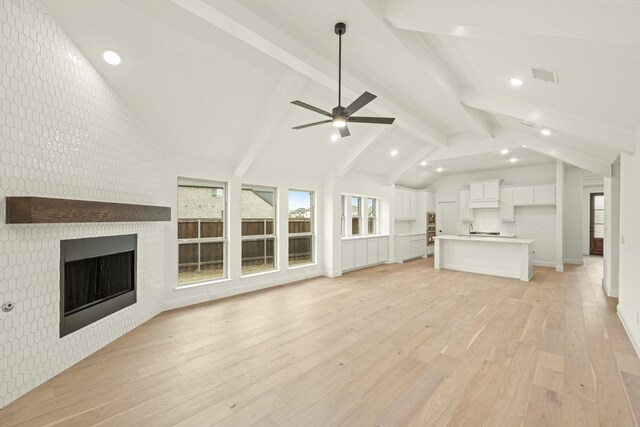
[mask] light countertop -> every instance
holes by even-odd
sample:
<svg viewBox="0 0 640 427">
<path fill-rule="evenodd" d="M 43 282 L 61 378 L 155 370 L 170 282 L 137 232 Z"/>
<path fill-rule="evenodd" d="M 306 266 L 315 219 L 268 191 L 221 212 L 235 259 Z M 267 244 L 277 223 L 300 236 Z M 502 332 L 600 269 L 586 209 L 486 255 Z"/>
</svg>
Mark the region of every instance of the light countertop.
<svg viewBox="0 0 640 427">
<path fill-rule="evenodd" d="M 475 241 L 484 242 L 506 243 L 519 244 L 532 244 L 534 240 L 530 239 L 515 238 L 497 237 L 477 237 L 473 236 L 471 237 L 465 236 L 449 235 L 435 236 L 434 239 L 447 240 Z"/>
</svg>

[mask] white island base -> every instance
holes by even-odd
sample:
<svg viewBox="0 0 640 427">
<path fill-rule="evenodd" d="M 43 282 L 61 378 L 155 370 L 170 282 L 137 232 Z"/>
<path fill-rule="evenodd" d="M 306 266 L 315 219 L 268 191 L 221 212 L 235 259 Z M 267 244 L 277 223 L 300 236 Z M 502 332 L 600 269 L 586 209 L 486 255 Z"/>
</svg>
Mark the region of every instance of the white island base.
<svg viewBox="0 0 640 427">
<path fill-rule="evenodd" d="M 533 274 L 533 268 L 531 248 L 532 239 L 506 238 L 476 237 L 446 235 L 435 237 L 435 254 L 434 265 L 435 269 L 447 269 L 520 279 L 522 281 L 530 281 Z"/>
</svg>

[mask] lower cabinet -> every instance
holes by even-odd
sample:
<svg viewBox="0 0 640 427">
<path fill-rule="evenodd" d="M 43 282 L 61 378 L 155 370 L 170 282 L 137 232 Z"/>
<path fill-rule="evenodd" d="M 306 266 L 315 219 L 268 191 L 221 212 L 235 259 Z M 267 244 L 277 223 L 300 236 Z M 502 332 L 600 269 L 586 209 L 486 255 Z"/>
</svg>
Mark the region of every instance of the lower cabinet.
<svg viewBox="0 0 640 427">
<path fill-rule="evenodd" d="M 395 236 L 395 258 L 397 262 L 401 262 L 412 259 L 427 256 L 426 245 L 426 234 L 418 234 L 420 235 L 399 236 Z"/>
<path fill-rule="evenodd" d="M 388 236 L 374 237 L 352 238 L 342 240 L 342 271 L 344 272 L 382 263 L 388 262 L 389 244 L 389 240 Z"/>
</svg>

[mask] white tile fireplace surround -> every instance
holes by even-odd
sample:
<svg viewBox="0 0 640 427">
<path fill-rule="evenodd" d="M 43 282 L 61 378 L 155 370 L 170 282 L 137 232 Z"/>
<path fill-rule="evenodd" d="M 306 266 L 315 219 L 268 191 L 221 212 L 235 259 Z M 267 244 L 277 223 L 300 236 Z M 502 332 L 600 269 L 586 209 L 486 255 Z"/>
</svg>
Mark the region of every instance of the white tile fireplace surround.
<svg viewBox="0 0 640 427">
<path fill-rule="evenodd" d="M 0 63 L 0 174 L 0 301 L 12 301 L 17 305 L 10 313 L 0 313 L 0 408 L 161 311 L 163 291 L 163 259 L 165 223 L 68 224 L 64 225 L 5 225 L 5 196 L 40 196 L 142 204 L 167 205 L 162 190 L 162 156 L 134 116 L 66 36 L 40 3 L 32 0 L 13 1 L 3 0 L 0 9 L 0 49 L 2 56 Z M 59 339 L 59 272 L 60 240 L 67 239 L 138 233 L 138 303 Z"/>
</svg>

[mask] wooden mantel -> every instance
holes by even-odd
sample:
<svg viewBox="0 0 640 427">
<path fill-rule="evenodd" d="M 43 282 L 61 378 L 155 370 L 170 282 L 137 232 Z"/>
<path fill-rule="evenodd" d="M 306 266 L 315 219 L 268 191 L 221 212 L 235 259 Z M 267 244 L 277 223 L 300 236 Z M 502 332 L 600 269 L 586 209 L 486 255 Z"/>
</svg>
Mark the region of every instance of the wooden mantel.
<svg viewBox="0 0 640 427">
<path fill-rule="evenodd" d="M 170 207 L 116 203 L 80 200 L 37 197 L 6 197 L 6 224 L 63 223 L 112 222 L 171 221 L 171 211 Z"/>
</svg>

